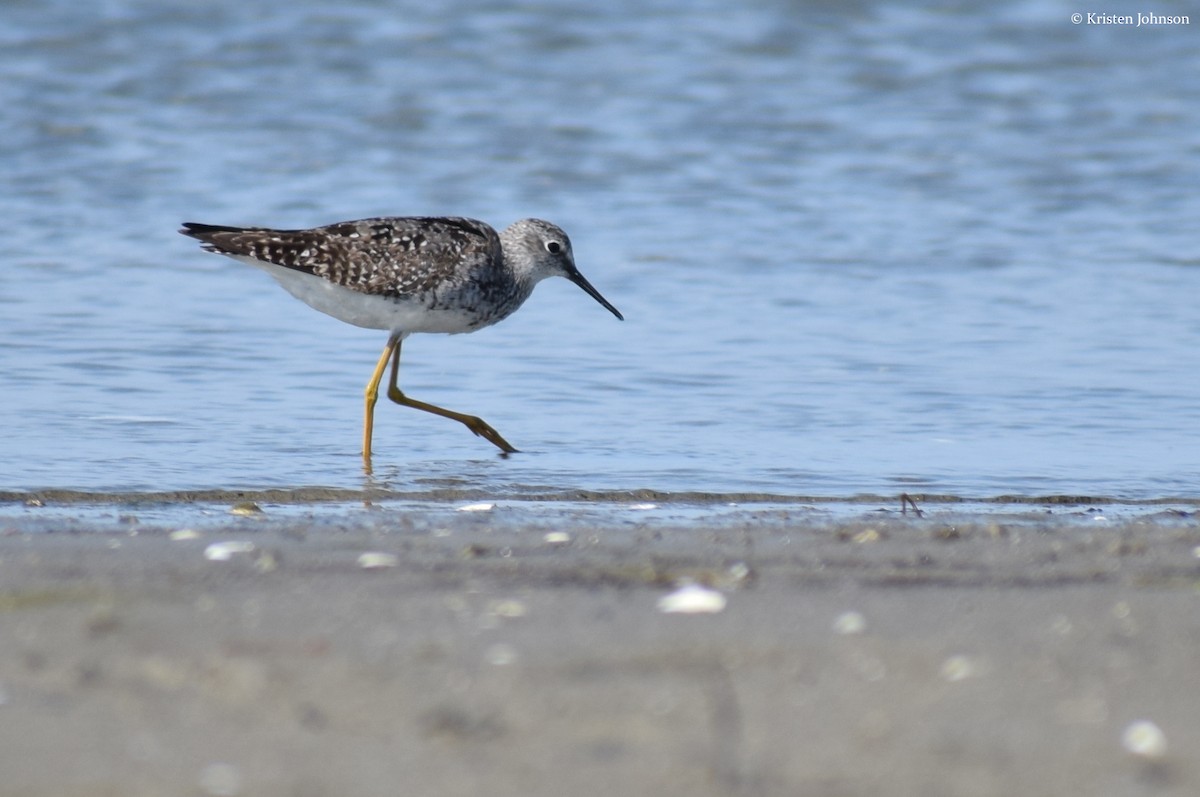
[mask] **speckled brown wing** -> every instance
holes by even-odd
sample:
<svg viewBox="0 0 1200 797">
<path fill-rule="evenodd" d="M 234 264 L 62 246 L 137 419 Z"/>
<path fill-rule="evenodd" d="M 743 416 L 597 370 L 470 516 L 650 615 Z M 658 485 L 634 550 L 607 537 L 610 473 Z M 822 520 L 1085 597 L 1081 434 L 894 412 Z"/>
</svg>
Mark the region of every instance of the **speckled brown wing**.
<svg viewBox="0 0 1200 797">
<path fill-rule="evenodd" d="M 201 241 L 205 250 L 222 254 L 251 258 L 322 277 L 333 283 L 365 294 L 397 297 L 418 295 L 439 288 L 459 285 L 473 277 L 486 279 L 487 272 L 500 267 L 501 247 L 498 235 L 488 224 L 472 219 L 452 217 L 383 217 L 344 222 L 306 230 L 280 230 L 185 223 L 181 232 Z"/>
</svg>

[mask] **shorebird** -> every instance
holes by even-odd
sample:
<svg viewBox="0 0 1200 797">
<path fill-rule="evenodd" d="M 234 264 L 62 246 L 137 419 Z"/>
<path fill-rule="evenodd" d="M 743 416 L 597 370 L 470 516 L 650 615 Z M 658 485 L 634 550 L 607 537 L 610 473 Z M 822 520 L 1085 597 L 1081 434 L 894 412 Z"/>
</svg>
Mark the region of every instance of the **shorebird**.
<svg viewBox="0 0 1200 797">
<path fill-rule="evenodd" d="M 369 469 L 372 452 L 373 415 L 383 374 L 391 362 L 387 395 L 393 402 L 458 421 L 508 454 L 518 451 L 482 419 L 409 398 L 397 386 L 401 342 L 412 333 L 467 333 L 496 323 L 518 310 L 540 280 L 559 275 L 576 284 L 619 319 L 624 317 L 585 279 L 575 265 L 569 236 L 556 225 L 537 219 L 519 220 L 499 233 L 486 223 L 462 217 L 382 217 L 342 222 L 310 229 L 288 230 L 185 223 L 180 232 L 202 242 L 203 249 L 254 265 L 268 272 L 285 290 L 315 309 L 355 326 L 389 331 L 389 339 L 366 386 L 362 456 Z"/>
</svg>

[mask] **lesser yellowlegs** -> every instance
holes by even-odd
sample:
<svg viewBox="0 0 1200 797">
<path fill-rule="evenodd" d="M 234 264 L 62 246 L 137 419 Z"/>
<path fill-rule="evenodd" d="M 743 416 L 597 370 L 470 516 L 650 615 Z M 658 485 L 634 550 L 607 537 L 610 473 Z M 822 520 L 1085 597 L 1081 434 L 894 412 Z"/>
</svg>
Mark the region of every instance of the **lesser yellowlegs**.
<svg viewBox="0 0 1200 797">
<path fill-rule="evenodd" d="M 570 240 L 562 229 L 545 221 L 531 218 L 516 222 L 498 234 L 491 226 L 473 219 L 453 217 L 383 217 L 344 222 L 310 229 L 283 230 L 186 223 L 180 232 L 201 241 L 204 249 L 255 265 L 270 273 L 288 292 L 319 311 L 360 327 L 389 330 L 389 339 L 367 385 L 362 454 L 369 466 L 372 450 L 373 414 L 383 373 L 392 362 L 387 395 L 393 402 L 455 420 L 509 454 L 517 450 L 482 419 L 409 398 L 397 386 L 401 342 L 411 333 L 466 333 L 494 324 L 518 310 L 540 280 L 557 275 L 571 280 L 621 320 L 623 316 L 584 278 L 575 265 Z"/>
</svg>

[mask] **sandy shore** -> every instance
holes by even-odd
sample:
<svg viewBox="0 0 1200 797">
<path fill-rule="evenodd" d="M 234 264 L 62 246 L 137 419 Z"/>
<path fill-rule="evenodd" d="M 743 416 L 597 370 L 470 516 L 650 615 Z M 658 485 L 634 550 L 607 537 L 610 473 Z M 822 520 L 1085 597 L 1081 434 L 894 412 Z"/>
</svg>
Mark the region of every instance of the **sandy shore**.
<svg viewBox="0 0 1200 797">
<path fill-rule="evenodd" d="M 1165 516 L 1124 523 L 880 517 L 835 524 L 777 515 L 709 526 L 562 522 L 537 527 L 497 522 L 484 511 L 428 521 L 397 513 L 383 522 L 224 524 L 172 538 L 167 529 L 26 530 L 10 522 L 0 547 L 0 794 L 39 797 L 175 795 L 718 795 L 1195 795 L 1200 787 L 1200 526 L 1194 518 Z M 658 601 L 686 580 L 709 585 L 728 598 L 724 611 L 692 615 L 663 613 Z M 222 560 L 212 543 L 249 543 Z M 361 566 L 363 553 L 392 554 L 374 569 Z"/>
</svg>

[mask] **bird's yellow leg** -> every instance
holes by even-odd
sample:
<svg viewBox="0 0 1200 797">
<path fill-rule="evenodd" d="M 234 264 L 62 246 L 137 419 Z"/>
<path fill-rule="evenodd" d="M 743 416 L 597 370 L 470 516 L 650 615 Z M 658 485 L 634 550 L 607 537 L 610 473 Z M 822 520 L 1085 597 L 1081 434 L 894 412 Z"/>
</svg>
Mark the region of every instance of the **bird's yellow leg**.
<svg viewBox="0 0 1200 797">
<path fill-rule="evenodd" d="M 397 338 L 392 353 L 392 366 L 387 395 L 389 399 L 401 405 L 410 407 L 460 422 L 475 434 L 491 442 L 506 453 L 518 453 L 516 449 L 488 424 L 478 417 L 466 415 L 407 397 L 397 386 L 399 359 L 400 361 L 400 342 Z M 385 361 L 381 359 L 379 368 Z M 377 367 L 376 377 L 380 374 Z M 385 350 L 385 356 L 389 353 Z"/>
<path fill-rule="evenodd" d="M 399 336 L 391 336 L 383 352 L 365 389 L 365 413 L 362 454 L 366 465 L 369 471 L 372 450 L 373 420 L 373 414 L 378 395 L 378 389 L 389 360 L 393 358 L 393 352 L 398 353 L 400 340 Z"/>
</svg>

